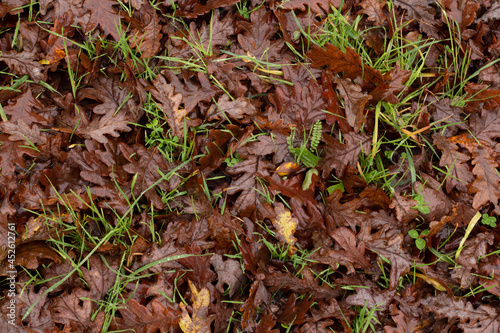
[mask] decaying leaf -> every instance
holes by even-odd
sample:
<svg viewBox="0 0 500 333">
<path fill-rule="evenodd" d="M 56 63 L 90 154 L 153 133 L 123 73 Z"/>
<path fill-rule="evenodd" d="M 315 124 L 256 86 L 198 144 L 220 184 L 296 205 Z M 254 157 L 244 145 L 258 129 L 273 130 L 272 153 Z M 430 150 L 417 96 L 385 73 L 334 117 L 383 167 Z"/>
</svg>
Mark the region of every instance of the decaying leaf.
<svg viewBox="0 0 500 333">
<path fill-rule="evenodd" d="M 296 252 L 295 243 L 297 242 L 297 238 L 294 235 L 298 224 L 298 220 L 292 216 L 292 214 L 282 203 L 278 203 L 275 208 L 276 212 L 276 217 L 271 220 L 276 230 L 276 236 L 280 242 L 287 244 L 289 247 L 289 253 L 293 254 Z"/>
<path fill-rule="evenodd" d="M 190 281 L 188 281 L 191 292 L 192 293 L 191 298 L 193 303 L 192 307 L 193 311 L 191 317 L 189 314 L 184 303 L 179 304 L 183 312 L 183 313 L 179 322 L 180 327 L 184 333 L 211 333 L 210 325 L 213 320 L 215 315 L 208 315 L 208 311 L 210 302 L 210 292 L 206 287 L 198 291 L 195 285 Z"/>
</svg>

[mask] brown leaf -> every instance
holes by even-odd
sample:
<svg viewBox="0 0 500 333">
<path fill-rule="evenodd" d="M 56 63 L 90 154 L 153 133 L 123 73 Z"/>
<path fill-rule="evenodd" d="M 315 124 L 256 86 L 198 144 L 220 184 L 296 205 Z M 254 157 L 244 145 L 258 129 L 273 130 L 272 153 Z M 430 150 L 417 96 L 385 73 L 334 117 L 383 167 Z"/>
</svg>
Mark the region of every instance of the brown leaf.
<svg viewBox="0 0 500 333">
<path fill-rule="evenodd" d="M 390 290 L 394 290 L 399 283 L 399 279 L 409 271 L 410 267 L 418 263 L 418 261 L 403 248 L 403 234 L 399 233 L 392 237 L 388 238 L 375 239 L 366 243 L 367 248 L 375 253 L 388 259 L 391 263 L 390 282 Z"/>
<path fill-rule="evenodd" d="M 406 14 L 410 20 L 415 20 L 419 23 L 420 31 L 427 33 L 428 36 L 438 38 L 438 29 L 443 23 L 434 19 L 436 11 L 433 7 L 429 5 L 427 0 L 416 0 L 409 2 L 405 1 L 395 0 L 394 3 L 395 6 L 402 8 L 406 11 Z"/>
<path fill-rule="evenodd" d="M 288 1 L 283 1 L 279 7 L 285 9 L 298 9 L 302 11 L 307 11 L 309 6 L 311 11 L 315 13 L 320 14 L 328 13 L 330 10 L 330 6 L 334 6 L 336 8 L 340 8 L 341 1 L 337 0 L 290 0 Z"/>
<path fill-rule="evenodd" d="M 10 121 L 1 123 L 1 128 L 3 132 L 10 134 L 9 139 L 11 141 L 22 141 L 25 145 L 29 146 L 38 145 L 44 145 L 47 141 L 47 137 L 41 133 L 37 125 L 33 124 L 31 127 L 25 123 L 22 119 L 17 121 L 17 125 Z"/>
<path fill-rule="evenodd" d="M 344 136 L 345 140 L 345 144 L 342 144 L 330 136 L 324 134 L 323 138 L 326 144 L 325 148 L 325 155 L 320 162 L 320 167 L 326 175 L 330 174 L 334 169 L 337 177 L 342 177 L 347 166 L 355 167 L 357 163 L 362 149 L 366 156 L 369 151 L 371 140 L 371 136 L 364 134 L 357 134 L 345 133 Z"/>
<path fill-rule="evenodd" d="M 497 308 L 487 305 L 481 305 L 477 308 L 474 308 L 472 304 L 463 299 L 457 299 L 450 297 L 443 293 L 433 297 L 428 297 L 420 301 L 421 304 L 427 312 L 432 312 L 439 318 L 448 318 L 450 321 L 459 320 L 459 327 L 466 332 L 496 332 L 500 330 L 500 313 Z"/>
<path fill-rule="evenodd" d="M 491 145 L 495 144 L 495 139 L 500 137 L 500 108 L 490 111 L 484 110 L 480 113 L 476 113 L 471 116 L 470 122 L 470 126 L 472 134 L 479 140 L 483 140 Z"/>
<path fill-rule="evenodd" d="M 163 209 L 163 204 L 155 188 L 149 188 L 154 184 L 158 182 L 157 186 L 164 191 L 168 191 L 172 190 L 171 183 L 173 185 L 179 180 L 178 176 L 171 177 L 169 182 L 162 178 L 159 171 L 165 175 L 171 170 L 177 166 L 176 162 L 169 163 L 163 155 L 159 153 L 157 149 L 146 149 L 143 145 L 136 144 L 130 148 L 132 148 L 136 159 L 123 166 L 123 170 L 129 173 L 137 176 L 134 187 L 134 194 L 137 196 L 145 191 L 145 195 L 153 204 L 156 208 Z M 121 148 L 127 146 L 123 144 Z M 124 151 L 125 147 L 121 150 Z M 127 158 L 130 156 L 124 156 Z"/>
<path fill-rule="evenodd" d="M 243 313 L 241 324 L 244 330 L 250 330 L 256 326 L 256 318 L 257 310 L 263 302 L 268 306 L 271 302 L 271 296 L 269 292 L 264 285 L 262 281 L 263 276 L 257 276 L 257 279 L 255 279 L 250 289 L 248 298 L 247 299 L 240 309 Z"/>
<path fill-rule="evenodd" d="M 492 149 L 485 146 L 477 146 L 472 152 L 473 159 L 472 164 L 475 166 L 472 171 L 476 178 L 469 188 L 469 193 L 475 194 L 472 206 L 477 210 L 482 206 L 491 202 L 494 205 L 496 214 L 500 214 L 500 208 L 498 204 L 500 197 L 500 177 L 497 172 L 498 163 L 494 160 Z"/>
<path fill-rule="evenodd" d="M 343 204 L 339 203 L 343 193 L 337 189 L 326 199 L 326 210 L 327 216 L 326 220 L 327 224 L 327 229 L 329 233 L 336 229 L 336 227 L 343 227 L 350 226 L 352 230 L 356 230 L 356 226 L 361 226 L 363 222 L 365 222 L 368 217 L 365 214 L 355 211 L 360 208 L 362 204 L 359 199 L 354 199 Z"/>
<path fill-rule="evenodd" d="M 23 120 L 28 126 L 35 122 L 40 124 L 47 125 L 48 123 L 47 119 L 40 114 L 40 112 L 45 106 L 38 100 L 33 97 L 31 88 L 27 87 L 29 88 L 21 95 L 15 99 L 9 101 L 8 105 L 2 106 L 6 114 L 11 116 L 9 120 L 14 123 L 19 120 Z"/>
<path fill-rule="evenodd" d="M 132 330 L 138 333 L 144 333 L 158 331 L 165 332 L 178 325 L 180 318 L 180 311 L 169 306 L 165 306 L 156 300 L 151 301 L 146 307 L 134 299 L 130 299 L 127 303 L 125 307 L 121 307 L 119 311 L 122 318 L 116 318 L 111 327 L 114 329 L 128 331 Z"/>
<path fill-rule="evenodd" d="M 384 81 L 382 74 L 377 70 L 363 64 L 360 56 L 356 53 L 354 49 L 347 47 L 345 53 L 337 47 L 329 43 L 325 44 L 325 45 L 326 50 L 317 46 L 313 46 L 310 51 L 307 52 L 307 57 L 311 59 L 314 67 L 319 67 L 326 66 L 335 73 L 345 72 L 344 79 L 347 78 L 354 80 L 358 78 L 362 78 L 366 81 L 376 85 L 382 84 Z"/>
<path fill-rule="evenodd" d="M 418 204 L 416 200 L 400 194 L 396 192 L 393 196 L 391 200 L 390 208 L 395 210 L 396 216 L 398 221 L 406 223 L 414 219 L 418 216 L 418 210 L 413 208 Z"/>
<path fill-rule="evenodd" d="M 118 4 L 114 1 L 110 0 L 84 0 L 82 7 L 82 12 L 89 15 L 87 20 L 85 16 L 80 15 L 80 19 L 84 19 L 81 21 L 82 27 L 85 33 L 89 32 L 100 26 L 104 33 L 101 38 L 104 38 L 111 34 L 115 41 L 119 41 L 120 39 L 118 28 L 121 24 L 120 18 L 120 14 L 113 6 Z"/>
<path fill-rule="evenodd" d="M 48 246 L 45 242 L 41 241 L 37 241 L 24 244 L 18 246 L 16 253 L 16 265 L 20 265 L 29 269 L 36 269 L 40 266 L 43 261 L 47 260 L 47 259 L 56 263 L 62 262 L 61 261 L 58 254 Z"/>
<path fill-rule="evenodd" d="M 361 87 L 353 83 L 349 79 L 345 80 L 334 78 L 334 82 L 336 82 L 338 87 L 340 96 L 344 99 L 344 103 L 346 116 L 348 122 L 351 127 L 353 127 L 355 132 L 358 133 L 362 127 L 365 120 L 365 106 L 368 101 L 372 98 L 371 96 L 361 92 Z"/>
<path fill-rule="evenodd" d="M 198 2 L 196 4 L 193 9 L 193 14 L 196 14 L 194 15 L 186 15 L 186 17 L 191 18 L 196 17 L 196 15 L 202 15 L 207 13 L 214 9 L 221 7 L 226 7 L 234 4 L 238 2 L 238 0 L 208 0 L 204 5 Z"/>
<path fill-rule="evenodd" d="M 148 2 L 139 13 L 140 17 L 140 21 L 145 23 L 145 27 L 142 29 L 134 29 L 130 34 L 128 38 L 131 47 L 138 48 L 141 52 L 141 58 L 150 58 L 156 54 L 161 46 L 160 41 L 163 36 L 161 30 L 160 20 L 156 11 Z"/>
<path fill-rule="evenodd" d="M 248 209 L 252 207 L 257 208 L 262 213 L 267 214 L 267 209 L 264 208 L 263 204 L 263 200 L 257 190 L 261 191 L 261 184 L 255 179 L 258 172 L 260 177 L 269 176 L 269 172 L 274 169 L 274 165 L 268 161 L 256 156 L 250 156 L 243 161 L 239 162 L 235 166 L 226 168 L 226 172 L 233 176 L 241 175 L 238 178 L 234 177 L 229 188 L 227 189 L 227 193 L 231 195 L 241 192 L 233 207 L 236 212 L 240 212 Z"/>
<path fill-rule="evenodd" d="M 67 290 L 62 296 L 56 298 L 49 308 L 51 312 L 53 319 L 56 323 L 64 324 L 73 327 L 78 331 L 87 329 L 87 327 L 93 324 L 91 320 L 92 308 L 92 300 L 88 298 L 90 293 L 80 288 L 75 288 L 70 294 Z"/>
<path fill-rule="evenodd" d="M 243 97 L 239 97 L 234 100 L 230 100 L 228 95 L 224 93 L 219 99 L 216 104 L 212 105 L 207 111 L 206 115 L 208 120 L 221 119 L 225 119 L 226 115 L 233 119 L 241 120 L 246 116 L 250 116 L 254 115 L 257 111 L 255 107 L 248 98 Z M 243 121 L 246 123 L 249 121 Z"/>
<path fill-rule="evenodd" d="M 446 179 L 446 190 L 449 194 L 454 187 L 463 192 L 467 191 L 468 185 L 475 179 L 469 167 L 465 162 L 469 161 L 471 157 L 469 155 L 458 152 L 458 147 L 452 142 L 441 135 L 437 133 L 432 136 L 434 143 L 443 153 L 440 160 L 439 165 L 447 167 L 447 171 L 449 175 Z"/>
<path fill-rule="evenodd" d="M 35 54 L 28 52 L 5 51 L 1 53 L 0 57 L 0 61 L 4 61 L 9 67 L 15 73 L 19 75 L 29 75 L 37 84 L 40 80 L 45 81 L 46 79 L 46 74 L 43 70 L 42 66 L 39 62 L 35 60 L 36 58 Z"/>
<path fill-rule="evenodd" d="M 283 39 L 273 39 L 274 35 L 279 31 L 279 25 L 271 11 L 267 11 L 263 6 L 251 13 L 250 18 L 251 22 L 243 21 L 238 21 L 236 24 L 242 33 L 238 35 L 238 41 L 242 50 L 241 53 L 249 56 L 254 57 L 258 60 L 262 60 L 266 59 L 266 61 L 273 62 L 280 58 L 280 51 L 285 44 Z"/>
<path fill-rule="evenodd" d="M 364 0 L 359 4 L 364 8 L 357 13 L 364 14 L 368 16 L 368 21 L 372 21 L 378 26 L 382 26 L 387 19 L 383 12 L 383 8 L 386 4 L 386 0 Z"/>
<path fill-rule="evenodd" d="M 307 268 L 302 271 L 302 278 L 297 277 L 289 272 L 283 272 L 272 267 L 271 266 L 269 272 L 265 275 L 264 283 L 269 287 L 269 291 L 273 292 L 277 290 L 282 290 L 292 292 L 299 294 L 314 294 L 317 301 L 318 300 L 327 300 L 338 297 L 342 292 L 340 289 L 331 289 L 328 285 L 324 284 L 320 286 L 315 280 L 313 273 Z"/>
<path fill-rule="evenodd" d="M 233 259 L 228 258 L 224 261 L 221 254 L 214 254 L 209 262 L 213 265 L 218 277 L 218 281 L 216 287 L 222 294 L 225 291 L 224 284 L 227 284 L 229 287 L 229 296 L 232 297 L 235 293 L 239 291 L 241 285 L 245 278 L 239 262 Z"/>
<path fill-rule="evenodd" d="M 154 98 L 158 101 L 158 105 L 163 112 L 172 132 L 172 135 L 181 138 L 184 136 L 184 128 L 183 123 L 184 119 L 187 114 L 187 110 L 180 108 L 183 98 L 181 94 L 174 94 L 174 86 L 171 84 L 167 84 L 165 79 L 162 75 L 158 75 L 156 79 L 153 83 L 155 87 L 151 92 Z"/>
<path fill-rule="evenodd" d="M 182 72 L 182 76 L 183 82 L 175 75 L 170 71 L 165 71 L 164 75 L 174 87 L 175 92 L 183 96 L 184 107 L 187 113 L 189 113 L 201 102 L 209 102 L 220 90 L 213 85 L 212 85 L 205 74 L 201 72 L 197 73 L 195 79 L 191 79 L 185 71 Z"/>
<path fill-rule="evenodd" d="M 89 286 L 90 292 L 90 297 L 94 300 L 102 300 L 116 281 L 116 272 L 118 265 L 116 258 L 109 257 L 108 255 L 105 261 L 99 257 L 92 256 L 89 259 L 90 268 L 83 267 L 81 268 L 83 276 Z"/>
<path fill-rule="evenodd" d="M 341 227 L 328 234 L 336 241 L 338 245 L 344 249 L 342 256 L 345 256 L 346 260 L 351 262 L 353 265 L 366 271 L 372 267 L 366 258 L 365 251 L 365 243 L 361 241 L 357 243 L 355 234 L 350 230 L 344 227 Z M 354 273 L 353 269 L 350 273 Z"/>
<path fill-rule="evenodd" d="M 287 86 L 279 86 L 276 90 L 276 98 L 277 110 L 280 114 L 285 124 L 288 124 L 309 130 L 316 121 L 326 119 L 326 114 L 323 110 L 327 109 L 326 101 L 322 96 L 322 89 L 314 79 L 310 79 L 308 83 L 297 81 L 296 78 L 292 81 L 294 85 L 292 89 Z"/>
</svg>

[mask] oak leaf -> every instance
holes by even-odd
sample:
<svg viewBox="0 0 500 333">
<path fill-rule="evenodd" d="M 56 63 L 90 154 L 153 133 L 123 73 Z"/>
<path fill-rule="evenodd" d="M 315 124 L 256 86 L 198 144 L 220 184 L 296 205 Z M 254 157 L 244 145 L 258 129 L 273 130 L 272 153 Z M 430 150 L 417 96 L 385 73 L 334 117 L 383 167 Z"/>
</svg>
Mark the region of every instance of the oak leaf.
<svg viewBox="0 0 500 333">
<path fill-rule="evenodd" d="M 179 322 L 180 327 L 184 333 L 210 333 L 211 331 L 210 325 L 215 318 L 215 314 L 208 315 L 208 313 L 210 302 L 210 293 L 208 289 L 204 287 L 198 291 L 195 285 L 189 280 L 188 280 L 190 291 L 191 289 L 191 295 L 193 312 L 191 316 L 189 314 L 186 309 L 186 305 L 183 303 L 180 304 L 183 314 Z"/>
<path fill-rule="evenodd" d="M 474 179 L 474 177 L 466 162 L 472 158 L 469 155 L 459 152 L 457 145 L 436 132 L 432 137 L 436 146 L 443 152 L 439 164 L 441 166 L 446 166 L 449 175 L 446 179 L 446 190 L 449 194 L 454 187 L 461 191 L 467 191 L 468 186 Z"/>
<path fill-rule="evenodd" d="M 229 188 L 228 188 L 227 193 L 231 195 L 241 192 L 233 207 L 236 212 L 240 212 L 252 207 L 256 208 L 263 213 L 267 215 L 267 209 L 265 209 L 261 198 L 257 190 L 261 191 L 262 189 L 261 185 L 256 178 L 257 172 L 261 177 L 270 175 L 270 171 L 274 169 L 274 165 L 270 162 L 258 156 L 249 156 L 248 158 L 232 167 L 228 167 L 225 172 L 233 176 L 241 175 L 238 178 L 234 177 Z"/>
<path fill-rule="evenodd" d="M 368 16 L 368 21 L 372 21 L 378 26 L 382 26 L 387 19 L 383 12 L 383 8 L 386 4 L 386 0 L 380 1 L 382 0 L 365 0 L 360 3 L 364 10 L 359 11 L 359 14 L 364 14 Z"/>
<path fill-rule="evenodd" d="M 46 79 L 46 74 L 43 70 L 42 65 L 35 59 L 37 58 L 35 54 L 27 51 L 19 53 L 15 51 L 5 51 L 0 54 L 0 61 L 4 61 L 15 74 L 21 75 L 29 75 L 37 84 L 40 80 L 45 81 Z"/>
<path fill-rule="evenodd" d="M 47 125 L 49 121 L 39 113 L 45 106 L 38 100 L 33 97 L 31 88 L 28 88 L 23 94 L 18 97 L 14 99 L 9 100 L 9 103 L 3 107 L 5 114 L 11 116 L 9 120 L 14 123 L 19 120 L 23 120 L 28 126 L 35 122 L 40 124 Z"/>
<path fill-rule="evenodd" d="M 353 127 L 355 132 L 358 133 L 362 127 L 365 120 L 365 106 L 372 97 L 368 94 L 362 93 L 361 88 L 348 79 L 346 80 L 334 78 L 334 82 L 336 82 L 339 90 L 340 98 L 341 96 L 344 100 L 345 111 L 347 120 L 350 126 Z"/>
<path fill-rule="evenodd" d="M 330 43 L 325 44 L 325 49 L 314 45 L 306 54 L 308 58 L 312 60 L 313 64 L 313 67 L 319 67 L 326 66 L 335 73 L 345 72 L 344 79 L 347 78 L 354 80 L 358 78 L 362 78 L 366 81 L 376 85 L 384 83 L 383 75 L 377 70 L 363 64 L 361 57 L 356 52 L 354 49 L 347 47 L 345 52 Z"/>
<path fill-rule="evenodd" d="M 254 115 L 257 111 L 255 107 L 248 98 L 244 97 L 239 97 L 233 100 L 230 100 L 228 95 L 224 94 L 218 99 L 217 103 L 211 106 L 207 111 L 206 115 L 208 120 L 220 119 L 225 117 L 226 115 L 233 119 L 242 120 L 246 116 L 250 116 Z"/>
<path fill-rule="evenodd" d="M 339 142 L 329 135 L 324 135 L 323 138 L 326 144 L 324 148 L 325 152 L 325 156 L 320 161 L 320 167 L 326 175 L 330 174 L 334 169 L 337 177 L 342 177 L 347 166 L 355 167 L 358 161 L 361 150 L 366 155 L 369 151 L 371 140 L 371 136 L 366 134 L 346 133 L 344 135 L 345 141 L 345 145 Z"/>
<path fill-rule="evenodd" d="M 235 293 L 239 291 L 241 285 L 245 278 L 239 262 L 233 259 L 229 258 L 225 260 L 222 259 L 222 255 L 218 254 L 214 254 L 211 259 L 210 262 L 214 267 L 217 274 L 218 280 L 216 287 L 221 293 L 225 293 L 224 284 L 229 285 L 229 296 L 232 297 Z"/>
<path fill-rule="evenodd" d="M 442 293 L 435 296 L 431 296 L 421 300 L 420 303 L 426 311 L 435 314 L 438 319 L 447 318 L 452 321 L 459 320 L 459 328 L 467 332 L 498 332 L 500 329 L 500 313 L 497 308 L 487 305 L 481 305 L 476 308 L 469 302 L 465 300 L 447 296 L 447 294 Z"/>
<path fill-rule="evenodd" d="M 1 128 L 3 132 L 10 134 L 9 139 L 11 141 L 22 141 L 26 145 L 30 146 L 37 145 L 44 145 L 47 141 L 47 137 L 41 133 L 37 125 L 33 124 L 31 127 L 27 125 L 25 121 L 21 119 L 17 121 L 17 125 L 10 121 L 1 124 Z"/>
<path fill-rule="evenodd" d="M 317 14 L 322 14 L 330 12 L 330 6 L 334 6 L 335 8 L 339 8 L 341 4 L 341 0 L 290 0 L 288 1 L 283 1 L 279 8 L 288 9 L 288 10 L 293 9 L 298 9 L 302 11 L 307 11 L 307 7 L 309 7 L 311 11 Z"/>
<path fill-rule="evenodd" d="M 180 315 L 180 311 L 169 306 L 166 306 L 157 300 L 153 299 L 147 306 L 142 305 L 135 299 L 130 299 L 127 303 L 125 307 L 121 307 L 119 311 L 122 318 L 116 318 L 112 326 L 113 328 L 118 330 L 129 331 L 131 330 L 137 333 L 157 332 L 158 331 L 165 332 L 176 326 L 179 322 Z"/>
<path fill-rule="evenodd" d="M 153 83 L 155 87 L 151 92 L 153 96 L 157 101 L 160 108 L 165 115 L 165 117 L 172 131 L 172 135 L 181 138 L 184 136 L 184 128 L 183 123 L 184 119 L 187 114 L 187 110 L 180 108 L 183 98 L 181 94 L 174 94 L 174 85 L 168 84 L 162 75 L 158 75 L 156 79 Z"/>
<path fill-rule="evenodd" d="M 79 16 L 84 18 L 81 23 L 85 33 L 92 31 L 98 26 L 100 26 L 104 33 L 101 38 L 104 38 L 110 34 L 116 42 L 120 40 L 119 27 L 121 25 L 120 14 L 113 6 L 117 5 L 116 1 L 108 0 L 84 0 L 82 7 L 83 14 Z M 86 14 L 90 14 L 86 20 Z"/>
<path fill-rule="evenodd" d="M 377 239 L 366 242 L 366 247 L 375 253 L 389 260 L 391 264 L 390 281 L 390 290 L 394 290 L 399 284 L 399 279 L 409 271 L 410 267 L 416 264 L 416 259 L 407 252 L 406 248 L 403 248 L 403 241 L 404 239 L 403 234 L 399 233 L 390 237 Z"/>
<path fill-rule="evenodd" d="M 160 41 L 162 37 L 160 21 L 156 10 L 151 5 L 147 4 L 139 13 L 141 22 L 145 22 L 145 26 L 141 29 L 134 29 L 130 34 L 128 38 L 131 47 L 138 48 L 141 52 L 141 58 L 150 58 L 156 54 L 161 46 Z"/>
<path fill-rule="evenodd" d="M 91 320 L 92 308 L 92 301 L 89 297 L 89 292 L 81 288 L 75 288 L 69 293 L 68 291 L 56 298 L 52 304 L 50 304 L 49 308 L 51 312 L 53 320 L 57 323 L 67 325 L 79 331 L 83 331 L 93 324 Z"/>
<path fill-rule="evenodd" d="M 472 205 L 474 209 L 479 210 L 484 205 L 490 203 L 494 205 L 496 214 L 500 214 L 500 207 L 497 202 L 500 200 L 500 177 L 497 170 L 498 164 L 494 158 L 493 150 L 485 146 L 477 146 L 472 152 L 473 159 L 472 163 L 474 167 L 472 171 L 476 178 L 470 186 L 469 189 L 469 193 L 475 194 Z"/>
<path fill-rule="evenodd" d="M 470 122 L 470 126 L 472 134 L 478 139 L 483 140 L 487 142 L 491 145 L 496 144 L 495 139 L 500 137 L 500 107 L 490 111 L 484 110 L 480 113 L 476 113 L 471 116 Z"/>
<path fill-rule="evenodd" d="M 250 16 L 251 22 L 243 21 L 238 21 L 236 24 L 242 33 L 238 35 L 238 41 L 242 50 L 239 52 L 254 57 L 258 60 L 273 62 L 280 58 L 280 51 L 285 44 L 283 39 L 273 39 L 274 35 L 279 31 L 279 25 L 271 11 L 268 11 L 263 7 L 252 12 Z"/>
</svg>

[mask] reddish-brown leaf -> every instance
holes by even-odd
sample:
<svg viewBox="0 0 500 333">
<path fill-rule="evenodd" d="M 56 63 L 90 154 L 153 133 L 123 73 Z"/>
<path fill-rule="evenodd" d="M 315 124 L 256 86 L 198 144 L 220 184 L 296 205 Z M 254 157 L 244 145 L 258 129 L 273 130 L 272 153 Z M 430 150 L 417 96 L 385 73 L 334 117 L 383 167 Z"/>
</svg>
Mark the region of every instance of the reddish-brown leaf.
<svg viewBox="0 0 500 333">
<path fill-rule="evenodd" d="M 253 116 L 257 111 L 255 107 L 248 98 L 240 97 L 234 100 L 230 100 L 228 95 L 224 94 L 219 99 L 216 104 L 212 105 L 207 111 L 206 115 L 208 120 L 220 119 L 223 118 L 223 120 L 227 116 L 233 119 L 243 120 L 245 117 L 248 119 L 243 123 L 248 123 L 251 119 L 245 116 Z"/>
<path fill-rule="evenodd" d="M 155 87 L 151 92 L 154 98 L 158 101 L 158 105 L 163 112 L 172 132 L 172 135 L 180 138 L 184 136 L 184 128 L 183 123 L 184 119 L 187 114 L 187 110 L 180 108 L 183 98 L 182 94 L 174 94 L 174 86 L 171 84 L 167 84 L 165 79 L 162 75 L 158 75 L 156 79 L 153 83 Z"/>
<path fill-rule="evenodd" d="M 365 243 L 367 248 L 380 256 L 382 256 L 390 261 L 391 265 L 390 280 L 390 290 L 394 290 L 399 284 L 399 279 L 409 271 L 410 267 L 418 263 L 420 261 L 408 253 L 406 248 L 403 248 L 403 242 L 404 236 L 400 232 L 391 237 L 376 239 Z"/>
<path fill-rule="evenodd" d="M 311 11 L 318 14 L 322 14 L 330 12 L 330 6 L 334 6 L 336 8 L 340 8 L 341 0 L 291 0 L 287 1 L 283 1 L 279 8 L 291 10 L 289 9 L 298 9 L 302 11 L 307 11 L 309 6 Z"/>
<path fill-rule="evenodd" d="M 330 136 L 324 134 L 323 138 L 326 144 L 325 148 L 325 155 L 320 162 L 320 166 L 324 173 L 326 175 L 330 174 L 334 169 L 337 177 L 342 177 L 347 166 L 355 167 L 358 161 L 359 156 L 362 150 L 366 155 L 369 151 L 371 136 L 367 135 L 368 134 L 344 133 L 345 144 L 342 144 Z"/>
<path fill-rule="evenodd" d="M 14 123 L 19 120 L 23 120 L 26 124 L 30 125 L 35 122 L 46 125 L 48 124 L 48 120 L 39 113 L 45 106 L 38 100 L 33 97 L 31 88 L 27 87 L 29 88 L 21 95 L 15 99 L 9 100 L 9 104 L 3 107 L 6 115 L 10 115 L 11 116 L 9 120 Z"/>
<path fill-rule="evenodd" d="M 325 49 L 314 45 L 307 53 L 307 57 L 311 59 L 314 67 L 319 67 L 326 66 L 335 73 L 345 72 L 344 79 L 347 78 L 354 80 L 358 78 L 362 78 L 366 81 L 375 85 L 383 84 L 384 80 L 382 74 L 377 70 L 363 64 L 360 56 L 356 53 L 354 49 L 347 47 L 345 52 L 330 43 L 325 44 Z"/>
<path fill-rule="evenodd" d="M 475 179 L 469 167 L 465 162 L 469 161 L 471 157 L 467 154 L 459 153 L 457 145 L 439 134 L 434 134 L 432 137 L 436 146 L 443 152 L 439 164 L 441 166 L 446 166 L 449 174 L 446 180 L 446 190 L 449 194 L 453 188 L 457 188 L 459 190 L 464 192 L 467 191 L 468 185 Z"/>
<path fill-rule="evenodd" d="M 353 127 L 355 132 L 358 133 L 362 127 L 365 120 L 365 106 L 368 101 L 372 98 L 371 96 L 361 92 L 362 88 L 353 83 L 350 79 L 345 80 L 334 78 L 334 82 L 336 82 L 338 87 L 340 96 L 344 99 L 345 112 L 347 120 L 350 126 Z"/>
<path fill-rule="evenodd" d="M 229 258 L 223 261 L 222 255 L 218 254 L 214 254 L 211 259 L 210 262 L 214 267 L 217 274 L 218 280 L 216 287 L 223 294 L 225 290 L 224 284 L 229 286 L 229 296 L 232 297 L 235 293 L 239 292 L 240 287 L 245 278 L 239 262 L 235 260 Z"/>
<path fill-rule="evenodd" d="M 143 29 L 134 29 L 128 38 L 131 47 L 138 48 L 141 52 L 141 58 L 149 58 L 155 55 L 161 47 L 160 41 L 163 36 L 161 30 L 160 20 L 156 11 L 151 5 L 148 4 L 142 8 L 139 13 L 140 17 L 140 21 L 146 23 Z"/>
<path fill-rule="evenodd" d="M 126 331 L 131 330 L 138 333 L 144 333 L 158 331 L 169 331 L 172 327 L 176 327 L 180 319 L 181 312 L 177 309 L 164 305 L 155 299 L 145 306 L 141 304 L 135 299 L 130 299 L 127 303 L 125 307 L 121 307 L 119 310 L 122 318 L 117 318 L 112 324 L 113 329 L 122 330 Z"/>
<path fill-rule="evenodd" d="M 4 51 L 0 56 L 0 61 L 4 61 L 9 67 L 15 73 L 19 75 L 29 75 L 36 83 L 41 80 L 44 81 L 46 80 L 46 74 L 43 70 L 42 66 L 37 60 L 36 55 L 30 52 L 25 51 L 19 53 L 15 51 Z"/>
<path fill-rule="evenodd" d="M 229 188 L 227 189 L 227 193 L 231 195 L 240 193 L 233 207 L 234 211 L 240 212 L 252 207 L 257 208 L 262 213 L 267 215 L 267 210 L 264 206 L 263 200 L 257 190 L 262 191 L 261 184 L 257 181 L 256 176 L 264 177 L 270 175 L 270 171 L 274 169 L 274 165 L 260 157 L 256 156 L 249 156 L 248 158 L 232 167 L 228 167 L 225 172 L 233 176 L 241 175 L 238 177 L 234 177 Z"/>
<path fill-rule="evenodd" d="M 117 5 L 116 1 L 108 0 L 84 0 L 82 7 L 83 17 L 80 17 L 80 21 L 85 32 L 89 32 L 100 26 L 104 33 L 102 36 L 104 38 L 109 35 L 113 37 L 115 41 L 119 41 L 120 37 L 118 28 L 121 24 L 120 18 L 120 14 L 113 6 Z"/>
<path fill-rule="evenodd" d="M 475 194 L 472 206 L 477 210 L 482 206 L 489 203 L 494 205 L 496 214 L 500 214 L 500 209 L 498 202 L 500 199 L 500 177 L 497 171 L 498 163 L 494 160 L 493 150 L 485 146 L 477 146 L 472 152 L 473 159 L 472 163 L 474 167 L 472 171 L 476 178 L 470 186 L 469 189 L 469 193 Z"/>
<path fill-rule="evenodd" d="M 364 0 L 359 4 L 364 8 L 358 12 L 360 14 L 364 14 L 368 16 L 368 21 L 372 21 L 378 26 L 382 26 L 387 19 L 383 12 L 383 8 L 386 4 L 386 0 Z"/>
<path fill-rule="evenodd" d="M 500 329 L 500 313 L 498 309 L 489 305 L 481 305 L 476 308 L 469 302 L 463 299 L 458 299 L 450 297 L 443 293 L 436 296 L 431 296 L 419 301 L 425 310 L 434 314 L 439 318 L 447 318 L 452 321 L 459 320 L 459 327 L 466 332 L 498 332 Z"/>
</svg>

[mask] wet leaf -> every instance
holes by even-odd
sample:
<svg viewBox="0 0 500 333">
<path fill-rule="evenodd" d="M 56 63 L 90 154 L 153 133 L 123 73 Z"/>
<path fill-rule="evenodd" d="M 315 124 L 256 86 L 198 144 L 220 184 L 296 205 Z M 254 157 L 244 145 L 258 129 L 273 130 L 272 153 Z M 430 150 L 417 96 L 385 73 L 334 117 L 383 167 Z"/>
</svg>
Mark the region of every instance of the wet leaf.
<svg viewBox="0 0 500 333">
<path fill-rule="evenodd" d="M 182 316 L 179 322 L 180 327 L 184 333 L 207 333 L 211 332 L 210 325 L 214 319 L 214 315 L 208 315 L 208 309 L 210 302 L 210 292 L 206 287 L 198 291 L 195 285 L 190 281 L 188 281 L 192 296 L 191 294 L 193 312 L 191 316 L 189 315 L 183 302 L 180 306 L 183 312 Z"/>
<path fill-rule="evenodd" d="M 280 242 L 287 244 L 289 247 L 289 253 L 296 253 L 295 243 L 298 241 L 294 235 L 298 224 L 298 220 L 292 216 L 292 213 L 281 203 L 275 205 L 276 217 L 271 220 L 276 230 L 276 236 Z"/>
<path fill-rule="evenodd" d="M 313 66 L 318 67 L 326 66 L 335 73 L 345 72 L 344 79 L 347 78 L 354 80 L 358 78 L 362 78 L 366 81 L 376 85 L 382 84 L 384 82 L 382 74 L 378 71 L 370 67 L 363 64 L 360 56 L 356 53 L 354 49 L 347 47 L 345 52 L 332 44 L 326 43 L 324 49 L 317 46 L 313 46 L 306 56 L 311 59 L 313 63 Z"/>
</svg>

